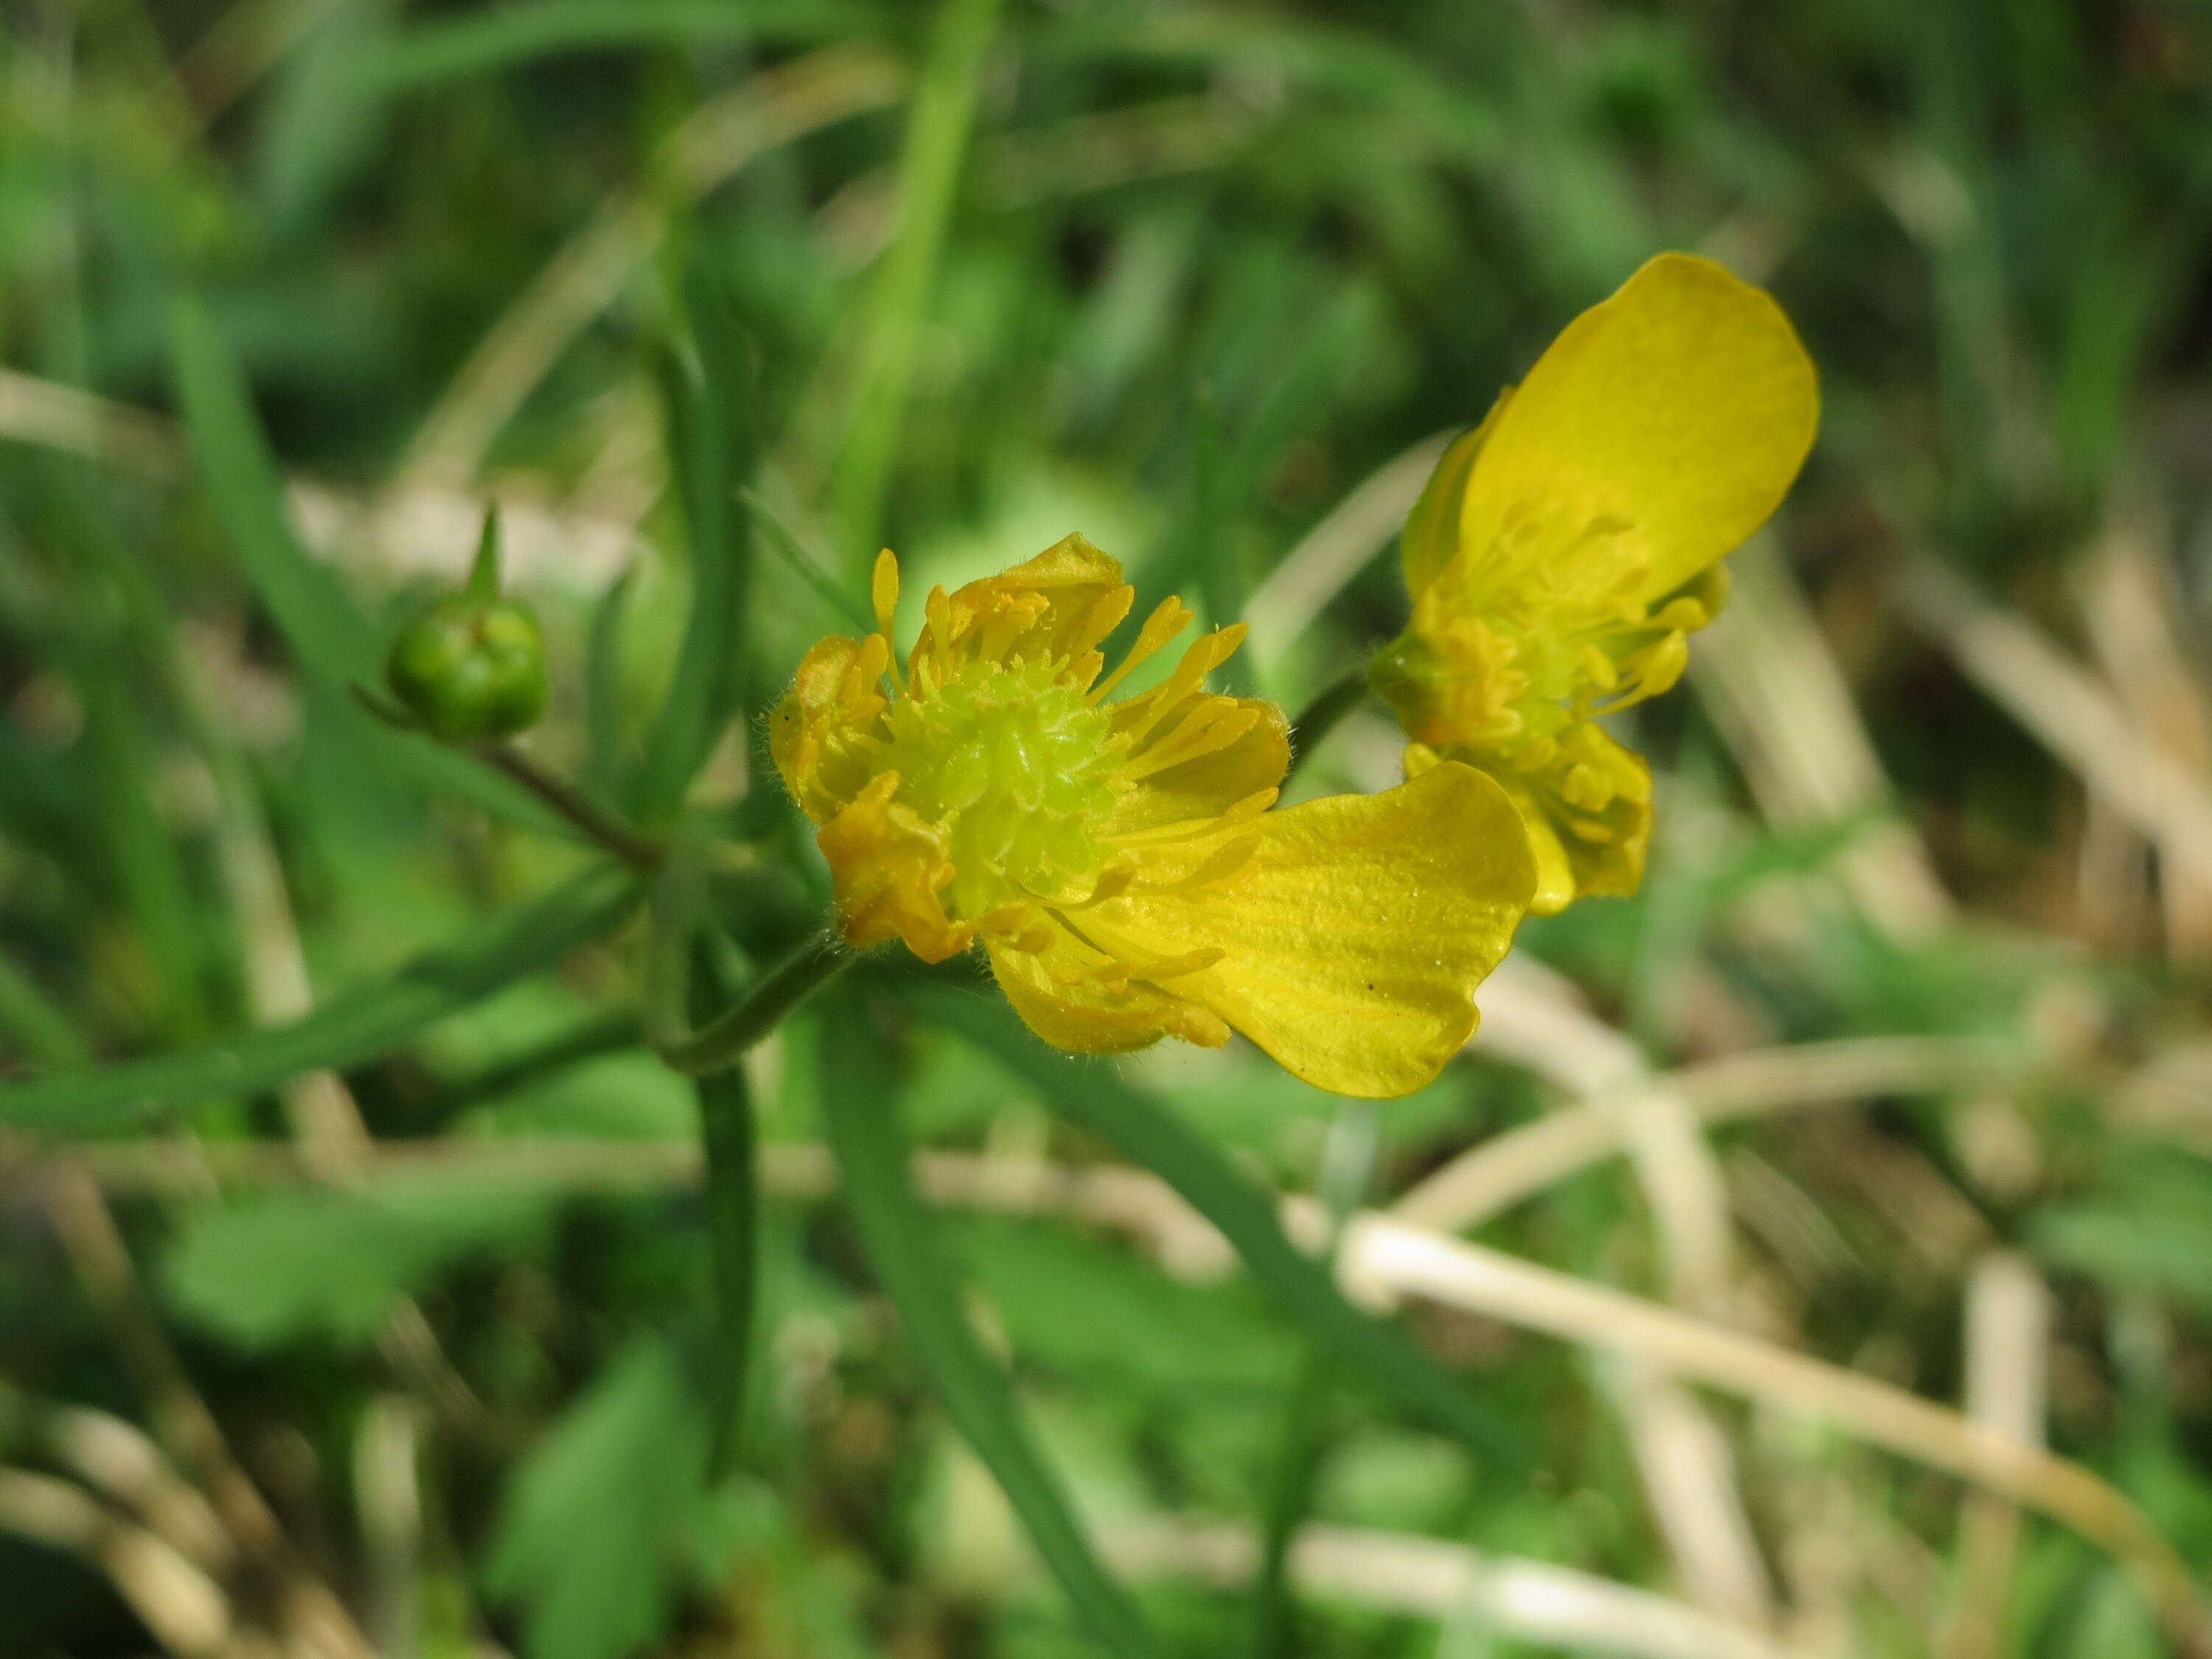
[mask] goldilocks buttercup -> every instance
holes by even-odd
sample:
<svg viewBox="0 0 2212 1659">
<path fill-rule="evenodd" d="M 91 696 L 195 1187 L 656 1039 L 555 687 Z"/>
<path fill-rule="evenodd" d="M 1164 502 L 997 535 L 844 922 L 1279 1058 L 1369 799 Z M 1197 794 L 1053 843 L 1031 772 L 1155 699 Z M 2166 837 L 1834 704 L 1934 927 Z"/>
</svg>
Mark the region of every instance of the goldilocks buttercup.
<svg viewBox="0 0 2212 1659">
<path fill-rule="evenodd" d="M 1242 641 L 1241 624 L 1201 635 L 1150 690 L 1111 700 L 1126 675 L 1182 632 L 1193 615 L 1172 598 L 1151 614 L 1120 666 L 1106 675 L 1100 643 L 1129 612 L 1134 597 L 1116 562 L 1073 535 L 1004 574 L 928 596 L 920 636 L 902 665 L 891 645 L 898 566 L 886 551 L 874 571 L 875 633 L 815 645 L 771 720 L 772 753 L 833 872 L 841 932 L 857 946 L 896 939 L 931 963 L 980 946 L 1012 1005 L 1039 1037 L 1073 1051 L 1126 1051 L 1170 1036 L 1213 1047 L 1241 1030 L 1298 1077 L 1342 1094 L 1390 1097 L 1426 1084 L 1473 1031 L 1475 988 L 1505 953 L 1535 877 L 1516 811 L 1496 781 L 1450 762 L 1379 796 L 1338 796 L 1273 811 L 1289 759 L 1287 722 L 1273 703 L 1208 692 L 1204 679 Z"/>
<path fill-rule="evenodd" d="M 1518 387 L 1503 392 L 1484 422 L 1449 447 L 1405 527 L 1401 553 L 1413 611 L 1407 629 L 1375 659 L 1370 676 L 1413 738 L 1405 759 L 1409 779 L 1443 762 L 1462 762 L 1496 779 L 1522 811 L 1536 865 L 1535 911 L 1555 913 L 1577 896 L 1636 890 L 1651 824 L 1649 766 L 1601 729 L 1595 719 L 1668 689 L 1686 665 L 1687 635 L 1712 619 L 1726 596 L 1720 560 L 1758 528 L 1782 501 L 1809 450 L 1819 418 L 1814 368 L 1774 300 L 1708 259 L 1670 252 L 1648 261 L 1613 296 L 1581 314 L 1558 337 Z"/>
</svg>

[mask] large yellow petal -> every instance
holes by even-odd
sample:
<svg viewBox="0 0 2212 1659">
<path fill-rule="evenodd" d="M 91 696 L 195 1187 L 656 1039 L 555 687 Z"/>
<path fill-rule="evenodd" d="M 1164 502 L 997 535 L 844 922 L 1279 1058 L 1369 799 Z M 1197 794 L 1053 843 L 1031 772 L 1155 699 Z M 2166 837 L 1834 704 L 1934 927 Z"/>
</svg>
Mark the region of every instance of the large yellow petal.
<svg viewBox="0 0 2212 1659">
<path fill-rule="evenodd" d="M 1611 298 L 1583 313 L 1560 334 L 1499 411 L 1473 461 L 1462 507 L 1462 579 L 1478 593 L 1492 563 L 1546 567 L 1553 580 L 1603 592 L 1640 566 L 1635 596 L 1647 601 L 1676 587 L 1744 541 L 1778 507 L 1808 453 L 1819 417 L 1815 371 L 1784 313 L 1771 297 L 1703 258 L 1669 252 L 1649 260 Z"/>
<path fill-rule="evenodd" d="M 1449 762 L 1378 796 L 1334 796 L 1267 815 L 1254 823 L 1257 850 L 1232 876 L 1182 894 L 1132 894 L 1083 914 L 1084 932 L 1127 961 L 1160 961 L 1217 948 L 1220 959 L 1164 981 L 1162 988 L 1217 1013 L 1307 1082 L 1342 1094 L 1389 1098 L 1425 1085 L 1465 1042 L 1477 1022 L 1473 992 L 1504 955 L 1532 892 L 1535 875 L 1519 813 L 1492 778 Z"/>
<path fill-rule="evenodd" d="M 1143 1048 L 1164 1037 L 1176 1036 L 1202 1046 L 1218 1047 L 1226 1042 L 1230 1030 L 1217 1013 L 1145 982 L 1103 982 L 1096 974 L 1109 959 L 1054 925 L 1053 943 L 1043 951 L 1024 951 L 996 939 L 984 941 L 995 977 L 1008 1001 L 1031 1031 L 1045 1042 L 1071 1051 L 1092 1054 L 1119 1053 Z"/>
<path fill-rule="evenodd" d="M 1443 454 L 1405 525 L 1401 538 L 1401 557 L 1407 588 L 1416 599 L 1450 562 L 1459 547 L 1461 504 L 1476 458 L 1494 428 L 1512 393 L 1510 387 L 1501 392 L 1480 424 L 1456 436 Z"/>
</svg>

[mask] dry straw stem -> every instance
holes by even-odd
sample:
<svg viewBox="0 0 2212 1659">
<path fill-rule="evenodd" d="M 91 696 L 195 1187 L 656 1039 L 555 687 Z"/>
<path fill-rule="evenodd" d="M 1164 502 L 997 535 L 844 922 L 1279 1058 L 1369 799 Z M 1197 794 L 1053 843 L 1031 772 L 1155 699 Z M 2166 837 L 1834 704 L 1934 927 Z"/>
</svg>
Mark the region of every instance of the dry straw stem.
<svg viewBox="0 0 2212 1659">
<path fill-rule="evenodd" d="M 1707 1123 L 1875 1097 L 1967 1087 L 2019 1076 L 2023 1064 L 1975 1040 L 1900 1037 L 1842 1040 L 1759 1049 L 1662 1074 L 1657 1080 Z M 1623 1113 L 1611 1106 L 1583 1103 L 1486 1140 L 1406 1193 L 1390 1209 L 1398 1219 L 1443 1232 L 1461 1231 L 1623 1150 Z M 1068 1214 L 1103 1225 L 1158 1236 L 1163 1224 L 1174 1233 L 1175 1252 L 1195 1262 L 1225 1261 L 1217 1235 L 1178 1206 L 1176 1222 L 1161 1222 L 1151 1178 L 1116 1165 L 1078 1169 L 1042 1163 L 925 1152 L 916 1167 L 924 1190 L 939 1203 L 1026 1212 Z M 441 1141 L 379 1145 L 364 1173 L 376 1179 L 435 1171 L 522 1186 L 582 1191 L 638 1191 L 696 1182 L 700 1155 L 692 1143 L 521 1139 L 451 1139 Z M 188 1195 L 313 1178 L 295 1148 L 267 1143 L 212 1142 L 179 1139 L 88 1144 L 63 1150 L 112 1192 Z M 799 1200 L 824 1196 L 835 1184 L 826 1150 L 801 1143 L 763 1147 L 763 1182 L 774 1194 Z M 2137 1114 L 2151 1127 L 2180 1133 L 2185 1113 L 2203 1104 L 2193 1090 L 2160 1080 L 2144 1086 L 2160 1105 Z"/>
<path fill-rule="evenodd" d="M 164 481 L 182 478 L 189 466 L 185 445 L 172 424 L 163 417 L 51 381 L 0 367 L 0 435 L 113 464 Z"/>
<path fill-rule="evenodd" d="M 365 1620 L 380 1653 L 398 1655 L 411 1650 L 420 1623 L 423 1510 L 417 1468 L 421 1426 L 416 1406 L 404 1396 L 388 1393 L 374 1396 L 361 1415 L 353 1443 L 353 1486 L 364 1559 Z"/>
<path fill-rule="evenodd" d="M 337 490 L 295 476 L 286 481 L 287 507 L 303 543 L 326 556 L 339 544 L 368 546 L 387 574 L 459 575 L 482 524 L 485 503 L 478 495 L 456 489 L 426 489 L 385 497 L 375 509 Z M 163 483 L 182 483 L 191 465 L 182 434 L 164 416 L 13 370 L 0 368 L 0 437 L 107 463 Z M 554 512 L 528 501 L 502 501 L 503 570 L 516 587 L 594 587 L 628 564 L 638 541 L 634 525 L 603 514 L 570 510 Z"/>
<path fill-rule="evenodd" d="M 1824 1420 L 1854 1437 L 1948 1473 L 2068 1525 L 2112 1553 L 2133 1570 L 2176 1644 L 2191 1654 L 2212 1653 L 2212 1624 L 2187 1566 L 2124 1497 L 2087 1469 L 1885 1383 L 1531 1263 L 1370 1213 L 1356 1218 L 1347 1230 L 1340 1261 L 1346 1283 L 1371 1298 L 1411 1295 L 1662 1367 L 1784 1413 Z"/>
<path fill-rule="evenodd" d="M 1571 985 L 1530 959 L 1510 960 L 1485 986 L 1485 1031 L 1487 1043 L 1589 1100 L 1607 1116 L 1628 1155 L 1659 1234 L 1670 1303 L 1712 1320 L 1727 1318 L 1733 1277 L 1729 1208 L 1719 1170 L 1695 1115 L 1678 1095 L 1656 1082 L 1638 1046 L 1584 1009 Z M 1646 1498 L 1691 1600 L 1710 1611 L 1762 1626 L 1771 1623 L 1774 1610 L 1770 1583 L 1744 1506 L 1728 1441 L 1699 1401 L 1656 1367 L 1632 1362 L 1613 1378 L 1610 1395 L 1628 1434 Z"/>
<path fill-rule="evenodd" d="M 1730 602 L 1692 652 L 1692 681 L 1737 760 L 1765 817 L 1780 827 L 1833 823 L 1888 805 L 1893 793 L 1838 663 L 1771 538 L 1762 535 L 1729 559 Z M 1954 909 L 1918 836 L 1904 820 L 1889 816 L 1856 840 L 1839 860 L 1844 882 L 1869 919 L 1893 939 L 1923 939 L 1948 923 Z"/>
<path fill-rule="evenodd" d="M 142 1430 L 125 1419 L 91 1407 L 50 1401 L 26 1393 L 0 1379 L 0 1440 L 12 1455 L 39 1461 L 65 1472 L 117 1507 L 131 1513 L 179 1553 L 210 1574 L 228 1571 L 235 1556 L 233 1541 L 201 1493 L 180 1478 L 161 1450 Z"/>
<path fill-rule="evenodd" d="M 215 1580 L 162 1538 L 122 1518 L 70 1482 L 22 1470 L 0 1468 L 0 1528 L 82 1560 L 105 1576 L 163 1650 L 181 1659 L 211 1659 L 234 1651 L 232 1614 L 228 1597 Z"/>
<path fill-rule="evenodd" d="M 1846 1104 L 1883 1095 L 1945 1091 L 2021 1076 L 2027 1064 L 1980 1040 L 1891 1036 L 1815 1042 L 1754 1050 L 1662 1074 L 1654 1081 L 1707 1124 L 1783 1111 Z M 1586 1100 L 1481 1142 L 1410 1189 L 1390 1207 L 1400 1220 L 1447 1233 L 1466 1231 L 1622 1150 L 1624 1103 Z M 1493 1021 L 1477 1039 L 1479 1053 L 1497 1036 Z M 1505 1053 L 1501 1038 L 1487 1051 Z"/>
<path fill-rule="evenodd" d="M 1395 1216 L 1363 1212 L 1346 1233 L 1340 1266 L 1348 1287 L 1378 1303 L 1414 1294 L 1725 1389 L 1777 1411 L 1817 1419 L 1859 1440 L 1950 1474 L 2073 1527 L 2136 1569 L 2169 1620 L 2205 1651 L 2206 1622 L 2186 1571 L 2145 1520 L 2113 1489 L 2082 1468 L 1881 1382 L 1501 1254 L 1459 1243 Z M 1179 1273 L 1200 1278 L 1224 1270 L 1234 1260 L 1225 1243 L 1156 1176 L 1118 1167 L 1074 1169 L 1036 1161 L 929 1154 L 916 1162 L 921 1188 L 935 1202 L 1012 1212 L 1068 1215 L 1137 1237 Z M 486 1141 L 471 1148 L 465 1163 L 423 1152 L 380 1154 L 375 1170 L 470 1167 L 491 1178 L 555 1182 L 584 1191 L 697 1179 L 696 1153 L 690 1147 Z M 106 1153 L 102 1173 L 120 1184 L 142 1187 L 204 1186 L 207 1174 L 246 1181 L 307 1178 L 291 1148 L 205 1147 L 206 1166 L 179 1176 L 179 1149 L 147 1145 Z M 784 1198 L 818 1198 L 834 1188 L 835 1170 L 823 1148 L 782 1145 L 763 1149 L 763 1184 Z M 1284 1221 L 1295 1237 L 1316 1246 L 1328 1233 L 1328 1217 L 1315 1200 L 1292 1198 L 1285 1200 Z"/>
<path fill-rule="evenodd" d="M 2051 1299 L 2034 1266 L 2013 1251 L 1991 1251 L 1980 1259 L 1968 1279 L 1966 1298 L 1965 1392 L 1966 1413 L 1978 1425 L 2026 1443 L 2042 1444 L 2048 1387 Z M 1955 1605 L 1940 1650 L 1943 1659 L 1996 1659 L 2002 1649 L 2001 1613 L 2010 1605 L 2021 1530 L 2019 1510 L 2003 1498 L 1978 1492 L 1971 1496 L 1961 1514 L 1957 1550 L 1960 1565 Z"/>
<path fill-rule="evenodd" d="M 315 1003 L 283 868 L 248 775 L 234 752 L 217 755 L 211 764 L 216 801 L 215 828 L 217 863 L 240 937 L 247 999 L 254 1021 L 264 1025 L 280 1024 L 309 1013 Z M 350 1092 L 337 1073 L 325 1069 L 302 1073 L 283 1086 L 280 1095 L 293 1137 L 319 1173 L 341 1176 L 368 1153 L 371 1139 Z M 197 704 L 196 721 L 204 732 L 220 732 L 224 728 L 205 676 L 187 662 L 182 668 L 185 694 Z"/>
<path fill-rule="evenodd" d="M 1735 1459 L 1728 1437 L 1696 1394 L 1660 1369 L 1638 1361 L 1617 1367 L 1606 1391 L 1623 1423 L 1648 1501 L 1688 1598 L 1701 1609 L 1753 1628 L 1771 1627 L 1777 1612 L 1771 1583 L 1742 1499 Z"/>
<path fill-rule="evenodd" d="M 1531 1644 L 1637 1659 L 1806 1659 L 1802 1654 L 1751 1628 L 1657 1595 L 1557 1565 L 1483 1553 L 1439 1540 L 1316 1524 L 1303 1528 L 1288 1556 L 1289 1574 L 1300 1592 L 1386 1611 L 1437 1619 L 1450 1628 L 1481 1632 Z M 1249 1585 L 1260 1553 L 1255 1534 L 1242 1528 L 1163 1517 L 1109 1528 L 1101 1535 L 1103 1551 L 1117 1568 L 1134 1577 L 1176 1577 L 1231 1589 Z"/>
<path fill-rule="evenodd" d="M 2185 608 L 2166 550 L 2168 535 L 2138 487 L 2123 495 L 2104 524 L 2082 582 L 2082 605 L 2091 645 L 2132 717 L 2158 745 L 2202 775 L 2212 775 L 2212 714 L 2205 685 L 2177 628 Z M 2201 956 L 2212 948 L 2212 884 L 2191 877 L 2185 856 L 2161 843 L 2160 896 L 2168 951 L 2179 957 Z"/>
<path fill-rule="evenodd" d="M 827 48 L 759 75 L 738 89 L 703 106 L 672 134 L 652 165 L 652 182 L 645 190 L 611 199 L 558 252 L 480 343 L 421 428 L 391 488 L 396 496 L 465 486 L 473 479 L 495 439 L 575 336 L 614 300 L 654 246 L 671 208 L 704 196 L 766 151 L 845 118 L 890 105 L 903 90 L 904 73 L 894 59 L 874 47 L 847 45 Z"/>
<path fill-rule="evenodd" d="M 1264 665 L 1278 663 L 1327 606 L 1396 535 L 1454 433 L 1445 431 L 1421 440 L 1366 477 L 1305 535 L 1253 591 L 1243 616 L 1250 629 L 1251 647 Z"/>
<path fill-rule="evenodd" d="M 207 1495 L 222 1523 L 242 1553 L 265 1561 L 280 1586 L 280 1614 L 289 1647 L 315 1659 L 371 1659 L 371 1650 L 337 1596 L 301 1564 L 272 1511 L 231 1452 L 214 1417 L 197 1392 L 139 1279 L 100 1188 L 79 1166 L 64 1165 L 53 1173 L 46 1189 L 53 1228 L 70 1258 L 88 1299 L 106 1318 L 130 1371 L 145 1400 L 158 1442 Z"/>
<path fill-rule="evenodd" d="M 1965 584 L 1936 564 L 1923 561 L 1912 569 L 1900 588 L 1908 611 L 1975 684 L 2011 714 L 2098 794 L 2159 844 L 2173 866 L 2195 883 L 2212 882 L 2212 782 L 2151 738 L 2095 678 L 2027 623 L 1979 599 Z"/>
</svg>

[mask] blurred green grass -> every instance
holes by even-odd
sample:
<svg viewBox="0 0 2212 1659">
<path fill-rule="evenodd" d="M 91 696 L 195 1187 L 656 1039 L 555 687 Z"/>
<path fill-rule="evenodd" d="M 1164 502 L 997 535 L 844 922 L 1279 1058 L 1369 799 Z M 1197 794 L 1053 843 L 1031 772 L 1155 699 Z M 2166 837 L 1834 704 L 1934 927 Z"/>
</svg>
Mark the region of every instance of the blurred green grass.
<svg viewBox="0 0 2212 1659">
<path fill-rule="evenodd" d="M 1657 1066 L 1783 1044 L 1868 1036 L 1980 1037 L 2034 1057 L 2004 1085 L 1875 1089 L 1837 1109 L 1714 1129 L 1705 1218 L 1729 1244 L 1725 1306 L 1695 1310 L 1936 1399 L 2041 1378 L 2054 1448 L 2117 1485 L 2191 1563 L 2212 1555 L 2211 877 L 2198 787 L 2211 774 L 2212 23 L 2201 5 L 21 3 L 0 20 L 0 1049 L 11 1073 L 61 1078 L 301 1013 L 500 925 L 571 875 L 574 846 L 477 810 L 498 781 L 392 736 L 346 698 L 407 608 L 459 577 L 486 499 L 555 645 L 556 714 L 531 751 L 666 819 L 690 802 L 756 862 L 720 874 L 739 945 L 772 956 L 819 911 L 821 872 L 783 810 L 756 735 L 766 704 L 880 543 L 948 583 L 1034 552 L 1072 529 L 1227 621 L 1332 512 L 1395 457 L 1485 410 L 1553 332 L 1665 247 L 1688 247 L 1771 288 L 1802 331 L 1824 380 L 1814 457 L 1693 693 L 1639 711 L 1662 803 L 1647 891 L 1524 930 L 1525 950 Z M 957 1441 L 809 1159 L 823 1134 L 816 1019 L 804 1017 L 751 1072 L 771 1201 L 761 1220 L 763 1320 L 738 1474 L 698 1472 L 714 1429 L 707 1207 L 688 1151 L 695 1105 L 621 1027 L 587 1065 L 561 1040 L 635 1002 L 628 937 L 418 1030 L 432 1004 L 343 1060 L 343 1075 L 279 1091 L 255 1078 L 157 1103 L 189 1133 L 121 1131 L 84 1148 L 144 1277 L 136 1315 L 88 1280 L 47 1151 L 0 1138 L 0 1470 L 86 1484 L 36 1401 L 80 1402 L 148 1425 L 173 1450 L 173 1393 L 146 1392 L 145 1322 L 176 1348 L 289 1545 L 386 1652 L 1045 1656 L 1091 1651 Z M 1507 1425 L 1536 1474 L 1510 1488 L 1457 1442 L 1333 1370 L 1310 1418 L 1285 1426 L 1311 1340 L 1243 1279 L 1208 1276 L 1202 1248 L 1087 1219 L 1078 1204 L 949 1229 L 984 1346 L 1008 1359 L 1050 1463 L 1109 1545 L 1163 1518 L 1259 1530 L 1285 1490 L 1295 1518 L 1565 1567 L 1765 1626 L 1759 1652 L 2124 1659 L 2171 1650 L 2103 1553 L 2039 1521 L 2014 1549 L 1986 1500 L 1782 1399 L 1704 1407 L 1746 1520 L 1753 1595 L 1676 1532 L 1715 1465 L 1653 1464 L 1653 1422 L 1620 1366 L 1500 1322 L 1417 1307 L 1407 1326 Z M 1035 1081 L 917 1019 L 890 1060 L 909 1132 L 927 1148 L 1018 1168 L 1111 1164 L 1097 1138 L 1050 1117 Z M 1681 1249 L 1648 1158 L 1601 1162 L 1539 1189 L 1475 1235 L 1485 1243 L 1665 1301 Z M 192 1652 L 190 1630 L 154 1628 L 96 1550 L 26 1534 L 26 1487 L 0 1486 L 0 1654 Z M 1348 1117 L 1249 1054 L 1148 1055 L 1127 1069 L 1249 1171 L 1310 1192 Z M 1283 1652 L 1533 1656 L 1551 1648 L 1472 1594 L 1439 1618 L 1373 1559 L 1295 1572 Z M 1395 1198 L 1468 1147 L 1562 1109 L 1559 1078 L 1496 1052 L 1382 1109 L 1366 1197 Z M 1257 689 L 1295 708 L 1391 635 L 1404 597 L 1388 557 L 1350 566 L 1294 636 L 1255 640 Z M 1233 1561 L 1224 1585 L 1196 1544 L 1127 1575 L 1164 1651 L 1250 1649 L 1255 1627 Z M 2027 1262 L 2051 1294 L 2048 1338 L 1978 1361 L 1964 1333 L 1991 1261 Z M 1971 616 L 1929 605 L 1918 579 L 1947 566 L 1996 614 L 2087 670 L 2087 690 L 1971 649 Z M 393 1165 L 336 1194 L 298 1185 L 335 1087 Z M 1310 787 L 1389 781 L 1395 750 L 1376 722 L 1352 720 L 1312 758 Z M 2100 696 L 2127 742 L 2067 745 L 2019 689 L 2057 685 L 2061 716 Z M 258 416 L 318 564 L 237 459 Z M 2122 776 L 2145 743 L 2184 767 L 2185 800 Z M 204 307 L 204 349 L 172 366 L 179 298 Z M 1284 1480 L 1285 1441 L 1305 1437 L 1313 1478 Z M 243 1623 L 283 1628 L 250 1573 Z"/>
</svg>

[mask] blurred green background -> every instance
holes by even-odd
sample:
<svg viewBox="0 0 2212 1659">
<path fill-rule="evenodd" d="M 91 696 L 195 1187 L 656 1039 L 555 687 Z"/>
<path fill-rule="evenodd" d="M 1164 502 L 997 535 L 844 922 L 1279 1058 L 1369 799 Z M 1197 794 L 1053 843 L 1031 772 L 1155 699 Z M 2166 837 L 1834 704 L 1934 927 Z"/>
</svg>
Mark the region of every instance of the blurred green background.
<svg viewBox="0 0 2212 1659">
<path fill-rule="evenodd" d="M 2211 1649 L 2200 1568 L 2212 1543 L 2212 13 L 2197 0 L 1180 4 L 1113 0 L 9 0 L 0 49 L 0 1654 L 1037 1658 L 1105 1651 L 1054 1587 L 891 1310 L 822 1144 L 823 1091 L 858 1087 L 917 1140 L 969 1322 L 1158 1654 L 2123 1659 Z M 1630 727 L 1661 775 L 1646 890 L 1526 927 L 1474 1050 L 1421 1095 L 1374 1109 L 1307 1090 L 1247 1048 L 1140 1055 L 1112 1072 L 1266 1185 L 1473 1240 L 1453 1286 L 1413 1295 L 1356 1226 L 1343 1247 L 1488 1430 L 1471 1449 L 1373 1384 L 1060 1097 L 1102 1075 L 965 1036 L 931 1011 L 988 1000 L 885 961 L 858 1072 L 801 1017 L 748 1064 L 763 1195 L 751 1385 L 726 1459 L 708 1456 L 730 1402 L 693 1091 L 640 1041 L 640 943 L 574 840 L 494 773 L 383 730 L 351 700 L 404 617 L 465 573 L 486 503 L 504 506 L 508 582 L 544 619 L 554 709 L 524 749 L 603 801 L 716 841 L 727 969 L 773 958 L 821 915 L 827 881 L 764 762 L 758 720 L 813 638 L 848 629 L 875 548 L 898 549 L 913 592 L 1011 564 L 1077 529 L 1128 565 L 1139 592 L 1252 621 L 1246 684 L 1296 709 L 1398 630 L 1406 603 L 1388 544 L 1443 434 L 1477 418 L 1561 326 L 1662 248 L 1704 252 L 1778 295 L 1822 371 L 1821 441 L 1682 689 Z M 1387 787 L 1398 739 L 1371 705 L 1317 747 L 1300 789 Z M 235 1036 L 336 1008 L 277 1059 Z M 2057 1459 L 2021 1465 L 1991 1435 L 2047 1440 Z"/>
</svg>

